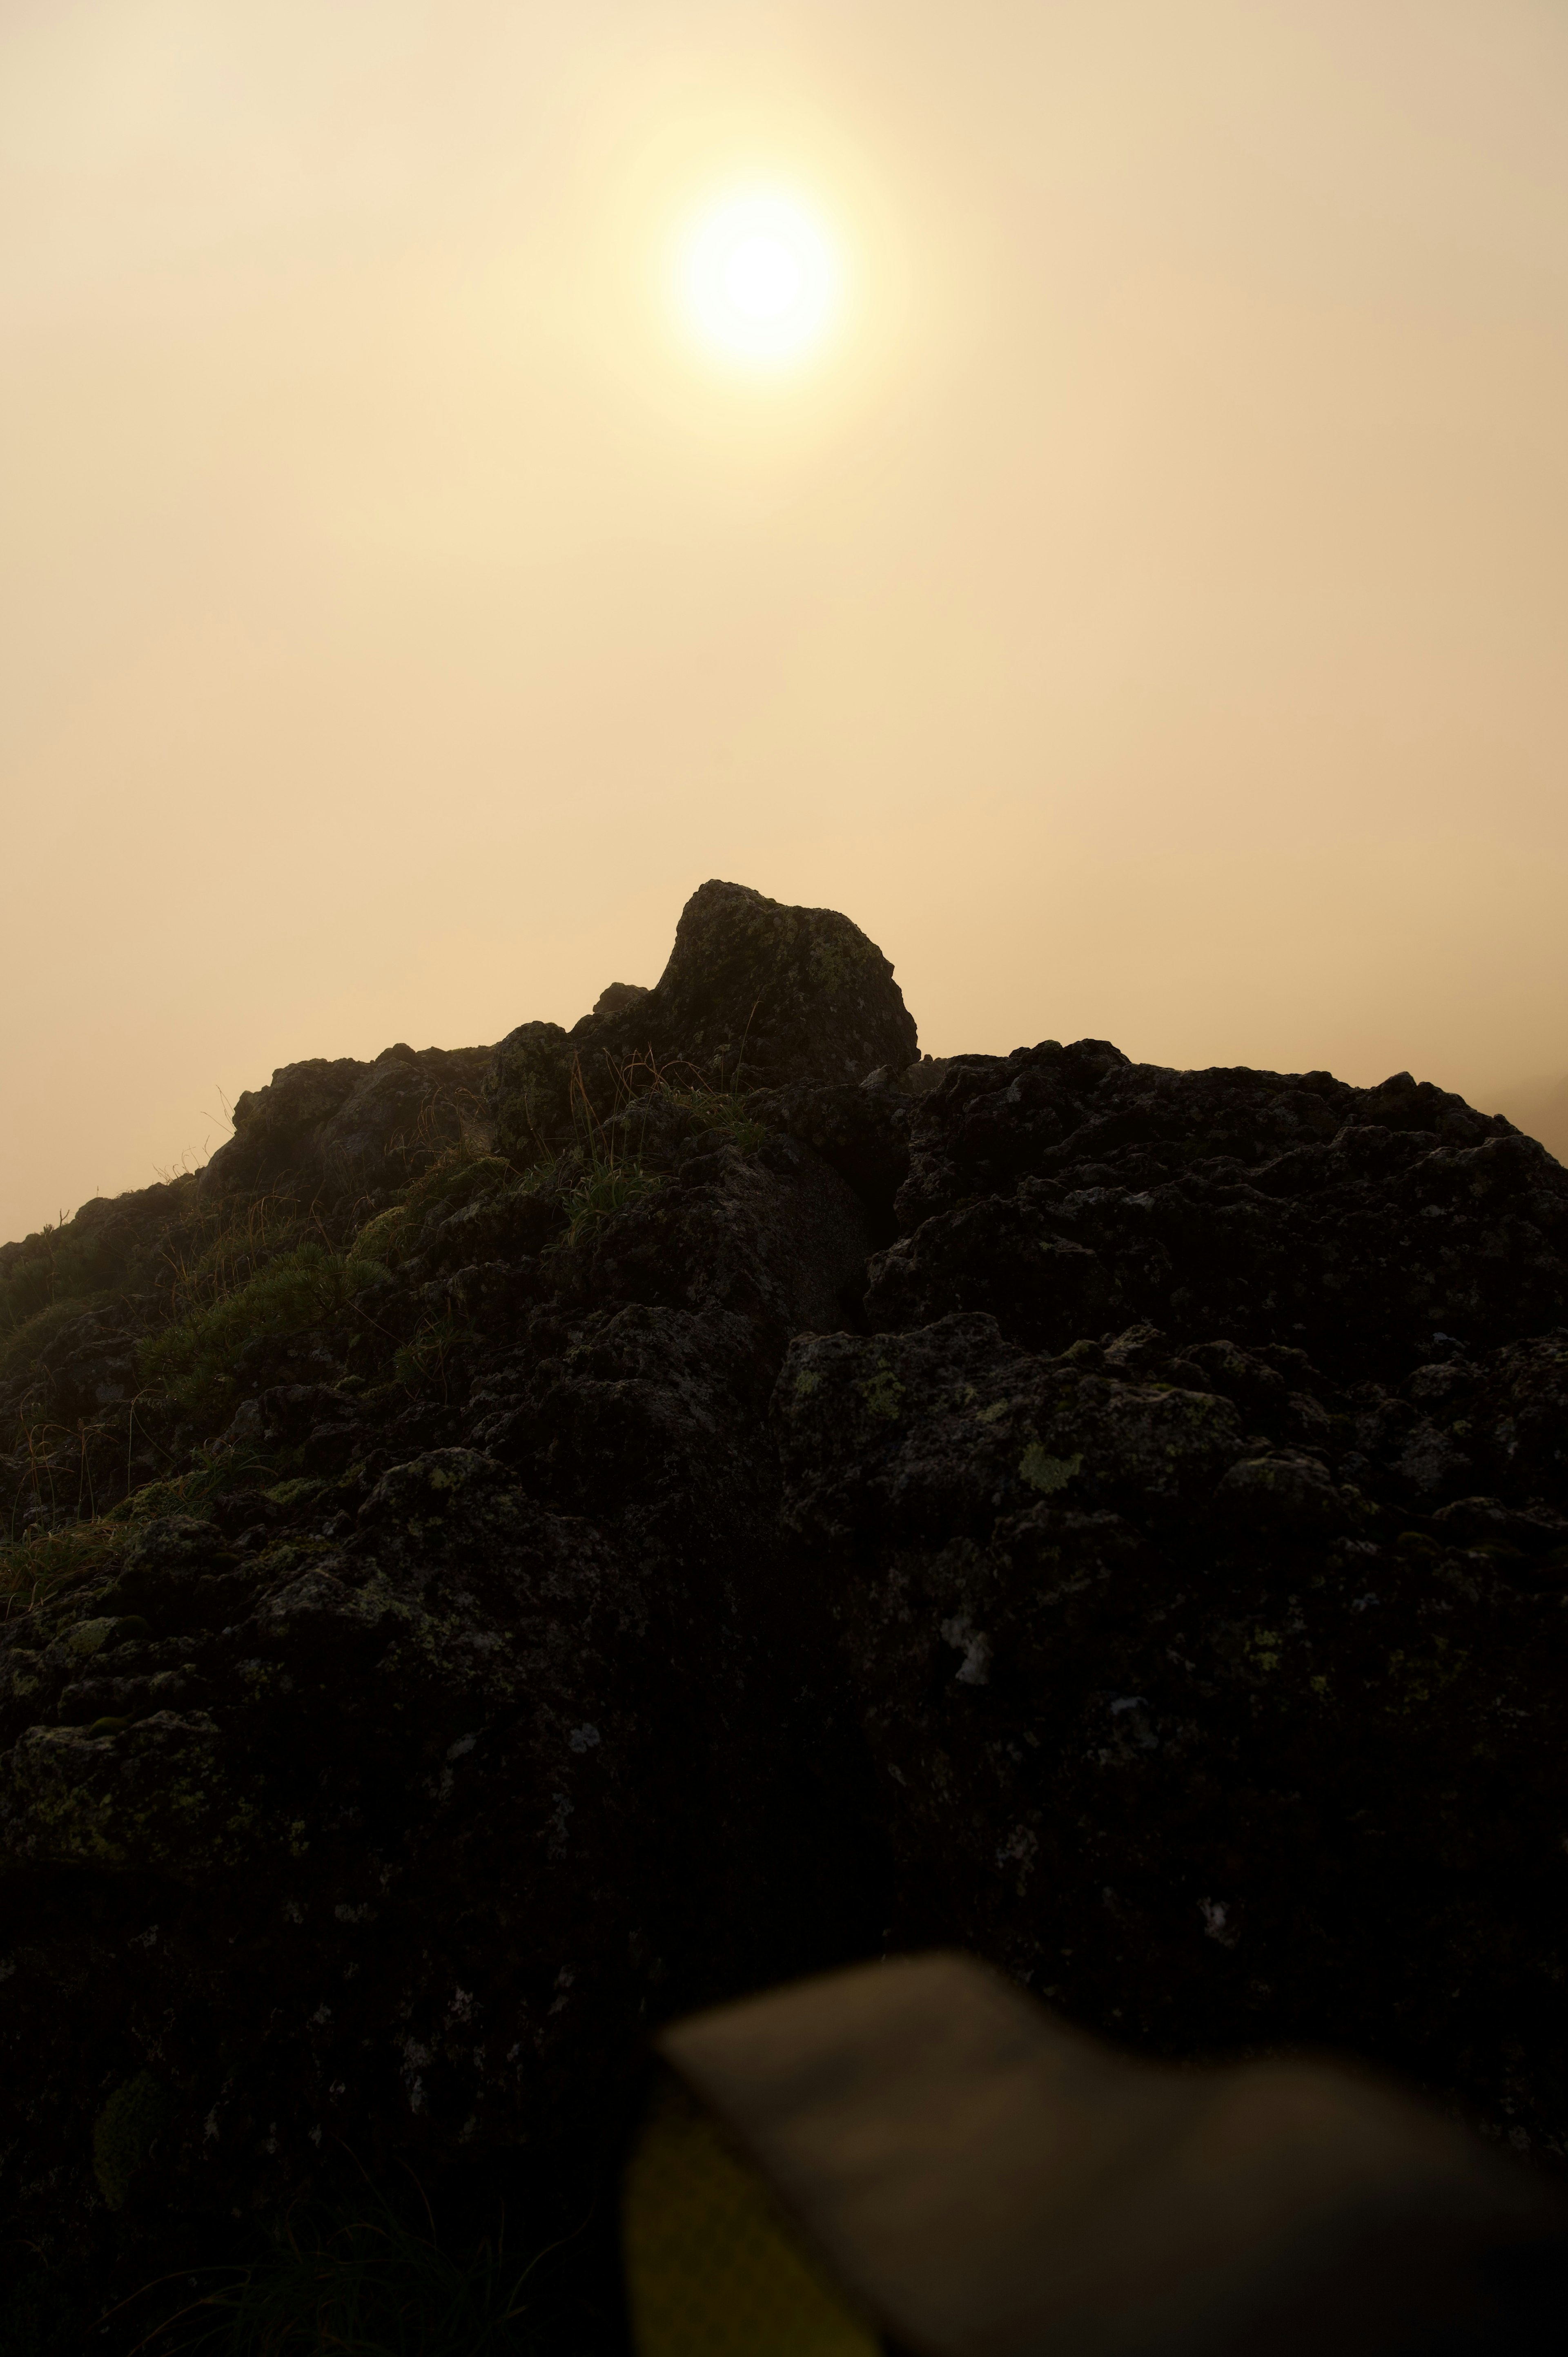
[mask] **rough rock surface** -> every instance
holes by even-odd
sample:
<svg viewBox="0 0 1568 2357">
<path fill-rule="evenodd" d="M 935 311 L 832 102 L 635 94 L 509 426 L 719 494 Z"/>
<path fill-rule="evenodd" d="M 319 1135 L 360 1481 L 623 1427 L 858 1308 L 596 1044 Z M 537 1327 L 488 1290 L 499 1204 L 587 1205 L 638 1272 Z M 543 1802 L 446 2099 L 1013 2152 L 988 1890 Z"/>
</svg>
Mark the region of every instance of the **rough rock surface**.
<svg viewBox="0 0 1568 2357">
<path fill-rule="evenodd" d="M 665 972 L 650 989 L 613 984 L 569 1034 L 553 1024 L 526 1023 L 501 1042 L 486 1090 L 499 1144 L 518 1154 L 562 1144 L 574 1134 L 574 1092 L 582 1113 L 603 1114 L 638 1084 L 666 1070 L 711 1087 L 859 1081 L 878 1066 L 907 1066 L 916 1055 L 917 1034 L 888 962 L 851 920 L 831 910 L 786 908 L 745 887 L 710 880 L 686 904 Z"/>
<path fill-rule="evenodd" d="M 287 2200 L 353 2157 L 446 2172 L 523 2156 L 540 2182 L 589 2188 L 613 2146 L 648 2023 L 663 2013 L 844 1957 L 942 1940 L 989 1954 L 1085 2023 L 1169 2054 L 1326 2040 L 1403 2071 L 1513 2144 L 1552 2158 L 1568 2150 L 1568 1769 L 1559 1734 L 1568 1657 L 1568 1172 L 1508 1125 L 1424 1085 L 1136 1066 L 1101 1041 L 923 1062 L 886 962 L 845 920 L 712 884 L 693 899 L 658 986 L 614 985 L 574 1032 L 525 1025 L 474 1078 L 471 1059 L 293 1067 L 259 1097 L 200 1186 L 90 1208 L 48 1248 L 90 1272 L 81 1297 L 32 1308 L 4 1366 L 13 1608 L 0 1637 L 0 2186 L 10 2233 L 55 2251 Z M 149 2084 L 145 2142 L 95 2173 L 91 2127 Z M 38 1240 L 0 1253 L 0 1286 L 38 1286 Z M 275 1234 L 256 1207 L 289 1180 L 306 1222 Z"/>
<path fill-rule="evenodd" d="M 367 1064 L 352 1059 L 312 1059 L 274 1071 L 270 1086 L 241 1094 L 233 1109 L 234 1136 L 214 1154 L 201 1175 L 201 1191 L 213 1200 L 236 1191 L 285 1187 L 332 1200 L 364 1196 L 404 1183 L 463 1132 L 464 1120 L 490 1066 L 489 1049 L 417 1050 L 399 1042 Z"/>
</svg>

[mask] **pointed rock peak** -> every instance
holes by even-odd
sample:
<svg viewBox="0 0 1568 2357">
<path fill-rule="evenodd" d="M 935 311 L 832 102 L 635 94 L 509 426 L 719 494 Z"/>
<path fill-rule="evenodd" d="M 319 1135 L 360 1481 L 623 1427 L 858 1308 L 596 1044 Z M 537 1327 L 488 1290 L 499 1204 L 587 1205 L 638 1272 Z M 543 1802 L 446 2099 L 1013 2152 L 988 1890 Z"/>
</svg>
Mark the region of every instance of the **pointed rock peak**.
<svg viewBox="0 0 1568 2357">
<path fill-rule="evenodd" d="M 745 886 L 714 879 L 703 884 L 682 909 L 668 965 L 653 991 L 620 1013 L 628 1034 L 640 1029 L 658 1056 L 686 1060 L 706 1077 L 730 1082 L 741 1074 L 758 1084 L 796 1080 L 857 1081 L 880 1065 L 908 1065 L 918 1054 L 917 1025 L 906 1007 L 890 963 L 852 920 L 833 910 L 782 905 Z"/>
</svg>

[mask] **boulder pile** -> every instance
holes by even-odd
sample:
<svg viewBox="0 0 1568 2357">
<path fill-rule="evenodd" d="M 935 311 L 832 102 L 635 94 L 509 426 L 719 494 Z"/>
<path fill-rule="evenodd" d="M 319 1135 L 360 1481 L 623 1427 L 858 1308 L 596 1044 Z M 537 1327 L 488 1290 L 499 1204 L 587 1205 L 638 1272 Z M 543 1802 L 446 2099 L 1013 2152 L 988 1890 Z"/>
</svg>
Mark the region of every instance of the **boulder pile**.
<svg viewBox="0 0 1568 2357">
<path fill-rule="evenodd" d="M 540 2183 L 590 2188 L 619 2136 L 651 2024 L 678 2011 L 848 1958 L 947 1943 L 989 1957 L 1078 2022 L 1165 2056 L 1329 2045 L 1398 2070 L 1517 2149 L 1568 2151 L 1568 1171 L 1510 1125 L 1424 1083 L 1141 1066 L 1096 1039 L 924 1060 L 889 964 L 847 919 L 709 883 L 689 903 L 657 985 L 613 985 L 574 1030 L 527 1023 L 494 1049 L 292 1066 L 236 1107 L 236 1135 L 203 1171 L 0 1253 L 9 1615 L 0 1634 L 0 2190 L 9 2233 L 51 2252 L 286 2202 L 345 2163 L 428 2177 L 525 2160 Z"/>
</svg>

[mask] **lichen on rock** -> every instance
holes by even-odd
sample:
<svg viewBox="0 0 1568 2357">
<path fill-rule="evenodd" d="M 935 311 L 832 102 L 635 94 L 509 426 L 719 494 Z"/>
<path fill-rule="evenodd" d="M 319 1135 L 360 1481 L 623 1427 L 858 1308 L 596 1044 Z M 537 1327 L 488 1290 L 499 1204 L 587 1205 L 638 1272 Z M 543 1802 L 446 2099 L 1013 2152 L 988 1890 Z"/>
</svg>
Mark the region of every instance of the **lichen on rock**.
<svg viewBox="0 0 1568 2357">
<path fill-rule="evenodd" d="M 138 2172 L 145 2166 L 174 2109 L 169 2092 L 150 2071 L 143 2070 L 113 2090 L 97 2115 L 92 2131 L 93 2170 L 99 2189 L 110 2211 L 123 2210 Z"/>
</svg>

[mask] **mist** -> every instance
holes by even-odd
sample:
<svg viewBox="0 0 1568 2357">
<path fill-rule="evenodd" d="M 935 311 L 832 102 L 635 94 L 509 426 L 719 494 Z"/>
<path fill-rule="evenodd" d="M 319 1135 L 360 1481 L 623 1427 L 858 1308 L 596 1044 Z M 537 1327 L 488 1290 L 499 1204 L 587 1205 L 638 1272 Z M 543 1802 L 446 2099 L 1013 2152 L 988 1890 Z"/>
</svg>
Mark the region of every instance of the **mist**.
<svg viewBox="0 0 1568 2357">
<path fill-rule="evenodd" d="M 1098 1035 L 1138 1059 L 1434 1079 L 1568 1146 L 1568 16 L 1529 0 L 977 0 L 962 10 L 921 0 L 10 0 L 0 18 L 0 317 L 5 1042 L 0 1234 L 200 1160 L 227 1135 L 226 1104 L 295 1058 L 492 1041 L 529 1017 L 573 1022 L 609 981 L 654 982 L 686 896 L 710 875 L 852 915 L 892 959 L 929 1052 Z M 790 174 L 840 226 L 853 269 L 843 333 L 812 367 L 767 384 L 723 374 L 682 341 L 660 296 L 659 241 L 693 193 L 750 170 Z"/>
</svg>

